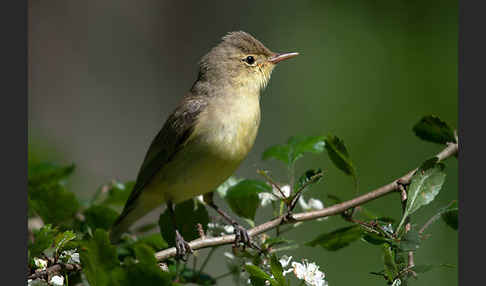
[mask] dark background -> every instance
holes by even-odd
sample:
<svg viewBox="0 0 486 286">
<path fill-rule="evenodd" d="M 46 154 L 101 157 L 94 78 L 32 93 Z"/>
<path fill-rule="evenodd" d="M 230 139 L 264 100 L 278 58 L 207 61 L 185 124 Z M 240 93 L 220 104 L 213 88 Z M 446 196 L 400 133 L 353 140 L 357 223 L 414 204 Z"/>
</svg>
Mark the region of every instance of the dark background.
<svg viewBox="0 0 486 286">
<path fill-rule="evenodd" d="M 48 159 L 64 163 L 74 162 L 78 166 L 70 186 L 82 197 L 88 197 L 100 185 L 112 179 L 133 180 L 150 142 L 178 101 L 195 80 L 198 60 L 229 31 L 243 30 L 252 34 L 274 51 L 297 51 L 302 55 L 278 66 L 262 98 L 262 124 L 253 150 L 237 172 L 237 176 L 257 178 L 255 168 L 269 168 L 278 178 L 285 179 L 284 169 L 277 162 L 265 162 L 260 159 L 262 151 L 270 145 L 282 143 L 291 135 L 324 135 L 330 132 L 344 139 L 356 166 L 359 179 L 360 192 L 371 190 L 401 175 L 440 150 L 440 146 L 421 141 L 412 134 L 411 127 L 422 115 L 435 114 L 457 127 L 457 73 L 458 1 L 303 1 L 284 3 L 273 1 L 220 1 L 183 3 L 174 1 L 131 1 L 125 0 L 81 1 L 63 0 L 59 1 L 29 1 L 29 162 Z M 289 253 L 297 259 L 306 258 L 317 262 L 328 277 L 330 285 L 379 285 L 385 283 L 367 272 L 382 270 L 381 252 L 377 248 L 358 242 L 341 251 L 332 253 L 321 249 L 303 248 Z M 425 241 L 415 258 L 417 264 L 457 263 L 457 233 L 439 221 L 430 227 L 431 237 Z M 345 199 L 354 196 L 352 182 L 332 165 L 326 156 L 310 156 L 298 162 L 298 170 L 321 167 L 327 171 L 325 180 L 307 194 L 325 200 L 327 194 L 336 194 Z M 417 213 L 415 220 L 419 227 L 438 209 L 457 197 L 457 160 L 447 160 L 447 182 L 435 202 Z M 288 237 L 303 242 L 344 224 L 338 217 L 305 224 Z M 457 270 L 438 269 L 421 276 L 413 285 L 457 285 Z M 368 204 L 373 211 L 398 218 L 400 214 L 399 197 L 393 195 Z M 218 258 L 208 265 L 209 272 L 217 275 L 224 272 L 224 259 Z M 261 211 L 258 222 L 268 217 Z M 231 284 L 230 278 L 220 284 Z"/>
</svg>

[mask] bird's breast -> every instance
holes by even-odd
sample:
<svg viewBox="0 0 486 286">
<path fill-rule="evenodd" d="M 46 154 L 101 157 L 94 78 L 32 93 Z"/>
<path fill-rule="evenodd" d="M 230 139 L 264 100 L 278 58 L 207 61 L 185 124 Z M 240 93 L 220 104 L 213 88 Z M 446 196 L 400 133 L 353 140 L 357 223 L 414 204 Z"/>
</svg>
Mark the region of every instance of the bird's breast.
<svg viewBox="0 0 486 286">
<path fill-rule="evenodd" d="M 201 113 L 195 129 L 200 141 L 205 143 L 214 155 L 221 156 L 222 160 L 239 161 L 243 160 L 253 146 L 257 133 L 260 121 L 260 108 L 258 95 L 234 95 L 230 96 L 223 96 L 212 100 L 205 111 Z"/>
</svg>

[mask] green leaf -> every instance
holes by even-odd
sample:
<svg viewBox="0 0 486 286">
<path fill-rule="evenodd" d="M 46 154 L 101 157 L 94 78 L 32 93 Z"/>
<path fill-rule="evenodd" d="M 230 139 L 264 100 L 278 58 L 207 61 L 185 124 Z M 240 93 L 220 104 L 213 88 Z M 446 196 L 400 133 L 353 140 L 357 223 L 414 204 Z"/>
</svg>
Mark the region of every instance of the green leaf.
<svg viewBox="0 0 486 286">
<path fill-rule="evenodd" d="M 307 152 L 317 154 L 324 152 L 325 145 L 324 136 L 311 136 L 307 137 L 303 136 L 293 136 L 288 140 L 288 144 L 291 148 L 292 151 L 291 156 L 291 162 L 295 162 L 295 161 L 303 156 L 303 154 Z"/>
<path fill-rule="evenodd" d="M 411 230 L 404 234 L 404 235 L 401 239 L 399 245 L 399 249 L 402 251 L 416 251 L 419 247 L 421 242 L 419 234 L 416 230 L 412 229 Z"/>
<path fill-rule="evenodd" d="M 237 184 L 244 179 L 240 179 L 233 176 L 230 176 L 226 181 L 216 188 L 215 192 L 218 193 L 219 196 L 224 199 L 226 196 L 228 189 L 233 186 Z"/>
<path fill-rule="evenodd" d="M 146 244 L 151 247 L 154 251 L 158 251 L 163 249 L 168 248 L 168 243 L 164 240 L 160 234 L 161 233 L 154 233 L 142 237 L 138 239 L 137 243 L 140 242 Z"/>
<path fill-rule="evenodd" d="M 107 230 L 111 227 L 118 216 L 118 213 L 110 208 L 103 206 L 95 205 L 90 207 L 84 211 L 85 221 L 89 226 L 93 229 L 99 228 Z"/>
<path fill-rule="evenodd" d="M 189 199 L 175 206 L 175 213 L 177 228 L 182 236 L 186 241 L 190 241 L 199 237 L 199 234 L 197 230 L 197 224 L 200 223 L 205 231 L 207 230 L 207 225 L 209 221 L 208 213 L 205 207 L 201 205 L 195 208 L 196 205 L 193 199 Z M 168 209 L 166 209 L 164 213 L 159 216 L 159 225 L 162 237 L 171 246 L 175 246 L 175 229 L 173 224 L 173 220 Z"/>
<path fill-rule="evenodd" d="M 58 231 L 50 225 L 44 225 L 43 227 L 38 230 L 34 232 L 34 243 L 29 245 L 28 249 L 29 249 L 31 258 L 32 257 L 39 257 L 40 254 L 46 249 L 52 246 L 54 242 L 55 237 Z"/>
<path fill-rule="evenodd" d="M 395 255 L 390 245 L 388 244 L 383 244 L 383 252 L 384 250 L 383 259 L 385 271 L 385 275 L 388 279 L 389 282 L 393 281 L 395 277 L 397 277 L 399 271 L 397 266 L 395 262 Z"/>
<path fill-rule="evenodd" d="M 75 168 L 74 164 L 67 166 L 60 166 L 55 164 L 44 162 L 46 163 L 40 163 L 29 167 L 28 174 L 28 182 L 29 186 L 35 187 L 41 185 L 51 184 L 60 182 L 67 177 L 72 174 Z"/>
<path fill-rule="evenodd" d="M 430 115 L 424 117 L 417 123 L 413 126 L 413 130 L 416 135 L 423 140 L 441 144 L 445 144 L 450 142 L 455 143 L 456 142 L 453 130 L 449 127 L 447 123 L 443 121 L 437 116 Z"/>
<path fill-rule="evenodd" d="M 44 223 L 56 225 L 66 225 L 73 219 L 79 208 L 79 204 L 74 194 L 66 190 L 64 186 L 59 183 L 51 184 L 29 185 L 28 198 L 29 208 L 30 208 L 41 217 Z"/>
<path fill-rule="evenodd" d="M 83 266 L 83 271 L 90 285 L 121 285 L 119 279 L 123 278 L 120 273 L 122 270 L 116 255 L 116 247 L 110 244 L 107 232 L 101 229 L 95 230 L 93 238 L 87 241 L 82 241 L 80 252 L 80 259 Z"/>
<path fill-rule="evenodd" d="M 66 231 L 57 235 L 54 240 L 54 244 L 55 252 L 58 254 L 65 248 L 68 243 L 76 238 L 76 234 L 73 231 L 69 230 L 67 231 Z"/>
<path fill-rule="evenodd" d="M 381 245 L 384 243 L 393 243 L 393 240 L 384 236 L 372 232 L 368 232 L 362 236 L 362 238 L 364 241 L 374 245 Z"/>
<path fill-rule="evenodd" d="M 440 163 L 431 164 L 431 160 L 427 160 L 424 164 L 412 177 L 411 182 L 408 188 L 408 192 L 407 203 L 403 217 L 397 229 L 398 232 L 408 216 L 412 214 L 422 206 L 426 205 L 433 201 L 436 196 L 439 192 L 445 180 L 446 175 L 443 171 L 444 165 Z"/>
<path fill-rule="evenodd" d="M 173 285 L 171 281 L 172 278 L 170 273 L 162 271 L 158 265 L 153 249 L 147 245 L 141 243 L 135 245 L 134 249 L 138 263 L 127 263 L 126 267 L 124 268 L 125 272 L 123 276 L 124 278 L 121 285 Z"/>
<path fill-rule="evenodd" d="M 457 201 L 454 201 L 443 211 L 441 215 L 442 219 L 446 222 L 447 225 L 456 230 L 458 229 L 458 210 Z"/>
<path fill-rule="evenodd" d="M 249 277 L 250 281 L 250 284 L 253 286 L 266 286 L 265 280 L 266 282 L 266 280 L 255 276 L 251 276 Z"/>
<path fill-rule="evenodd" d="M 344 144 L 344 141 L 335 136 L 329 134 L 325 140 L 325 147 L 328 153 L 329 157 L 336 167 L 342 171 L 346 174 L 352 176 L 356 184 L 357 177 L 356 176 L 356 172 L 348 152 Z"/>
<path fill-rule="evenodd" d="M 295 189 L 295 190 L 299 190 L 305 186 L 306 186 L 317 183 L 322 179 L 323 173 L 321 169 L 320 168 L 316 170 L 312 169 L 308 170 L 299 178 L 296 184 Z"/>
<path fill-rule="evenodd" d="M 275 145 L 266 149 L 263 153 L 262 158 L 263 160 L 267 160 L 271 158 L 276 159 L 285 163 L 288 165 L 292 162 L 290 157 L 291 151 L 291 147 L 286 144 L 284 145 Z"/>
<path fill-rule="evenodd" d="M 226 194 L 225 198 L 233 212 L 242 217 L 252 220 L 254 220 L 255 214 L 260 202 L 258 194 L 261 192 L 267 192 L 271 191 L 271 187 L 264 182 L 257 180 L 243 180 L 229 188 Z"/>
<path fill-rule="evenodd" d="M 329 233 L 325 233 L 320 235 L 310 242 L 306 243 L 306 245 L 311 246 L 320 246 L 330 251 L 335 251 L 347 246 L 351 243 L 357 240 L 361 237 L 362 233 L 360 226 L 356 225 L 352 226 L 341 228 Z"/>
<path fill-rule="evenodd" d="M 246 271 L 252 276 L 262 279 L 267 280 L 272 280 L 272 279 L 269 274 L 268 274 L 262 270 L 258 267 L 254 265 L 248 264 L 246 264 L 245 267 Z"/>
<path fill-rule="evenodd" d="M 294 136 L 288 139 L 287 144 L 277 145 L 272 146 L 265 150 L 262 156 L 262 160 L 266 160 L 270 158 L 276 159 L 290 165 L 294 163 L 306 153 L 313 153 L 317 154 L 323 152 L 325 143 L 323 136 L 311 136 L 307 137 L 303 136 Z"/>
<path fill-rule="evenodd" d="M 272 255 L 270 261 L 271 272 L 275 279 L 278 284 L 278 285 L 283 286 L 287 285 L 286 281 L 283 275 L 283 268 L 276 256 L 277 255 Z"/>
</svg>

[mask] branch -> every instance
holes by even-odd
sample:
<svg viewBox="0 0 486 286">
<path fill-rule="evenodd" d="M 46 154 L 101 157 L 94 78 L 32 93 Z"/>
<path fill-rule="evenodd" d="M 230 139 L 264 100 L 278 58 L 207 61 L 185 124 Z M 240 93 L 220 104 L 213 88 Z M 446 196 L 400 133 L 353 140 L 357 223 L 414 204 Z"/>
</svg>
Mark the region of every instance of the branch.
<svg viewBox="0 0 486 286">
<path fill-rule="evenodd" d="M 282 217 L 279 217 L 250 229 L 247 233 L 251 236 L 255 236 L 277 227 L 283 224 L 301 222 L 334 215 L 339 214 L 346 210 L 363 204 L 393 192 L 399 190 L 399 186 L 405 184 L 409 183 L 413 175 L 417 169 L 414 169 L 398 179 L 390 183 L 358 197 L 320 210 L 308 212 L 293 214 L 291 220 L 286 220 Z M 206 238 L 201 238 L 194 240 L 189 243 L 190 247 L 194 250 L 233 243 L 235 239 L 235 235 L 227 235 L 223 236 Z M 435 156 L 441 161 L 457 154 L 459 149 L 458 143 L 449 143 L 446 148 Z M 174 247 L 160 251 L 155 254 L 157 260 L 161 261 L 176 255 L 176 249 Z"/>
<path fill-rule="evenodd" d="M 49 275 L 60 273 L 62 271 L 71 271 L 75 272 L 81 270 L 81 266 L 78 264 L 55 264 L 43 270 L 39 271 L 37 271 L 26 278 L 29 279 L 35 279 L 45 277 Z"/>
</svg>

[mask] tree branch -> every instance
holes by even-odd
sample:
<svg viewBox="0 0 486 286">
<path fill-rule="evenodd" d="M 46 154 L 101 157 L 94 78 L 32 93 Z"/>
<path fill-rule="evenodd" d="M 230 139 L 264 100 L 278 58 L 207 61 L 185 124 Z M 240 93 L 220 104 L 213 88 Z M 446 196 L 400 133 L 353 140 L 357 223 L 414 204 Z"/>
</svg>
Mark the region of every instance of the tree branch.
<svg viewBox="0 0 486 286">
<path fill-rule="evenodd" d="M 417 169 L 414 169 L 398 179 L 388 184 L 355 198 L 320 210 L 308 212 L 293 214 L 291 220 L 286 220 L 282 217 L 279 217 L 250 229 L 247 233 L 252 237 L 270 230 L 284 224 L 305 221 L 339 214 L 346 210 L 363 204 L 393 192 L 399 190 L 400 184 L 408 184 Z M 224 236 L 205 238 L 201 238 L 194 240 L 189 243 L 190 247 L 194 250 L 210 247 L 233 243 L 235 239 L 235 235 L 226 235 Z M 457 155 L 459 148 L 457 143 L 449 143 L 446 148 L 436 155 L 439 162 L 450 157 L 450 156 Z M 174 247 L 160 251 L 155 254 L 157 260 L 161 261 L 176 255 L 176 249 Z"/>
</svg>

